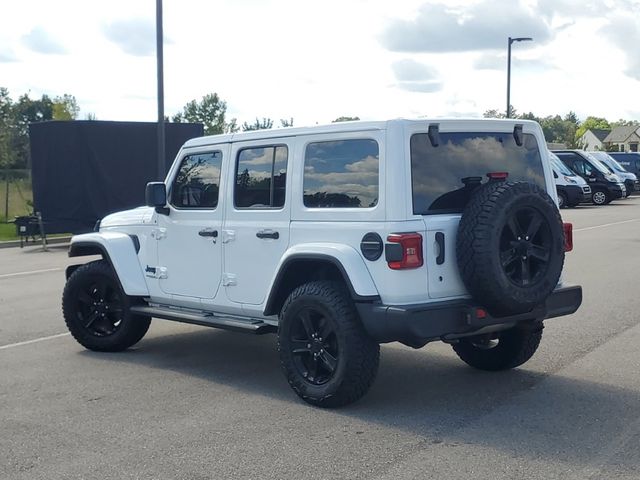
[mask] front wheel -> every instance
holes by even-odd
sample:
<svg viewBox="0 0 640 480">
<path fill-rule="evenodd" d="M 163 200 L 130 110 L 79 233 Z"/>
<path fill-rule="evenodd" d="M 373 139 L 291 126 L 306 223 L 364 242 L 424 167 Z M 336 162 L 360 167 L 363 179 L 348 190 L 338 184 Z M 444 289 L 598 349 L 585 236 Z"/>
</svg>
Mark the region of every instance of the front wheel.
<svg viewBox="0 0 640 480">
<path fill-rule="evenodd" d="M 278 333 L 278 347 L 281 364 L 290 386 L 305 401 L 316 406 L 332 408 L 346 405 L 356 401 L 366 393 L 374 381 L 379 366 L 379 346 L 364 330 L 352 301 L 341 284 L 327 281 L 313 281 L 296 288 L 289 296 L 281 310 Z"/>
<path fill-rule="evenodd" d="M 542 322 L 538 322 L 526 328 L 516 327 L 500 332 L 463 338 L 453 345 L 453 349 L 462 360 L 469 365 L 480 370 L 495 371 L 510 369 L 520 366 L 526 362 L 533 356 L 541 341 L 543 326 Z"/>
<path fill-rule="evenodd" d="M 81 345 L 90 350 L 111 352 L 125 350 L 141 340 L 150 326 L 151 317 L 130 314 L 129 310 L 131 299 L 122 291 L 115 273 L 107 261 L 102 260 L 88 263 L 75 270 L 68 280 L 63 293 L 63 313 L 66 324 L 71 334 Z"/>
<path fill-rule="evenodd" d="M 564 193 L 560 192 L 558 194 L 558 207 L 560 208 L 564 208 L 568 205 L 568 201 L 566 196 Z"/>
<path fill-rule="evenodd" d="M 611 202 L 611 200 L 610 196 L 606 191 L 600 190 L 594 190 L 592 194 L 592 203 L 595 205 L 605 205 Z"/>
</svg>

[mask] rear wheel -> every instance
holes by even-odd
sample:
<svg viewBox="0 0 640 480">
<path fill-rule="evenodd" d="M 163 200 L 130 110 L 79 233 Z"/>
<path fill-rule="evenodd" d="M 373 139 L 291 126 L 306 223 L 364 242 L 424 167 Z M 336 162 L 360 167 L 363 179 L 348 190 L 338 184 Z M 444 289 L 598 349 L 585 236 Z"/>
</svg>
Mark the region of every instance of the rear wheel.
<svg viewBox="0 0 640 480">
<path fill-rule="evenodd" d="M 127 349 L 142 339 L 150 325 L 151 318 L 146 316 L 132 315 L 129 310 L 132 300 L 122 291 L 116 276 L 108 262 L 101 260 L 86 264 L 75 270 L 67 282 L 63 294 L 63 313 L 67 327 L 75 339 L 87 349 L 98 351 L 119 351 Z"/>
<path fill-rule="evenodd" d="M 457 343 L 453 345 L 453 349 L 464 362 L 473 367 L 482 370 L 495 371 L 515 368 L 525 363 L 533 356 L 541 341 L 543 327 L 542 322 L 538 322 L 527 328 L 518 327 L 495 333 L 470 337 L 462 339 Z"/>
<path fill-rule="evenodd" d="M 289 383 L 295 392 L 308 403 L 322 407 L 339 407 L 356 401 L 366 393 L 375 379 L 379 362 L 379 345 L 369 337 L 361 324 L 353 303 L 340 283 L 325 281 L 314 281 L 298 287 L 290 294 L 281 311 L 278 334 L 278 348 L 282 367 Z"/>
</svg>

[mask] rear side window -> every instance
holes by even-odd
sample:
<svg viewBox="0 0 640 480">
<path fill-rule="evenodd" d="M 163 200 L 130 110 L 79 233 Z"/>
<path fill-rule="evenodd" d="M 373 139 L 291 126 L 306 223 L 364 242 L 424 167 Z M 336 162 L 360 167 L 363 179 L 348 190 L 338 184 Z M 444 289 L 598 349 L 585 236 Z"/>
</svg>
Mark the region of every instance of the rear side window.
<svg viewBox="0 0 640 480">
<path fill-rule="evenodd" d="M 303 184 L 304 194 L 304 206 L 314 208 L 368 208 L 375 207 L 378 201 L 379 181 L 379 150 L 378 143 L 371 139 L 350 139 L 348 140 L 320 142 L 311 143 L 306 146 Z"/>
<path fill-rule="evenodd" d="M 220 181 L 220 172 L 222 157 L 222 152 L 216 151 L 214 152 L 189 155 L 184 157 L 171 189 L 171 204 L 177 208 L 207 208 L 212 209 L 217 207 Z"/>
<path fill-rule="evenodd" d="M 281 208 L 285 205 L 288 149 L 285 145 L 242 149 L 238 154 L 234 195 L 234 205 L 239 208 Z"/>
<path fill-rule="evenodd" d="M 508 172 L 508 181 L 527 181 L 545 188 L 544 172 L 539 148 L 535 137 L 530 134 L 523 135 L 523 146 L 517 146 L 512 133 L 470 133 L 440 133 L 439 147 L 432 146 L 427 133 L 415 134 L 411 137 L 410 144 L 414 214 L 424 215 L 438 213 L 461 213 L 477 185 L 488 180 L 487 174 L 493 172 Z"/>
</svg>

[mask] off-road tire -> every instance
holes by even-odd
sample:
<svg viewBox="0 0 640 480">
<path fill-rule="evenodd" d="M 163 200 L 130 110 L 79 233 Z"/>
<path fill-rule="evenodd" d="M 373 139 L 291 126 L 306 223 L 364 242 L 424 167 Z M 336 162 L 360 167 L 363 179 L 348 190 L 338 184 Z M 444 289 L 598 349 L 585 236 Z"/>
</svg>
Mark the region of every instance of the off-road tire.
<svg viewBox="0 0 640 480">
<path fill-rule="evenodd" d="M 564 235 L 561 217 L 555 203 L 542 188 L 528 182 L 489 182 L 476 190 L 464 210 L 458 228 L 456 244 L 456 251 L 459 270 L 464 284 L 474 300 L 486 308 L 494 315 L 499 316 L 526 312 L 543 303 L 556 287 L 564 264 Z M 540 260 L 541 244 L 547 255 L 546 260 Z M 521 237 L 514 232 L 513 217 L 517 218 L 515 230 L 522 231 Z M 525 219 L 530 218 L 530 224 L 522 224 L 523 214 Z M 518 268 L 523 279 L 516 282 Z M 534 230 L 534 221 L 537 217 L 539 221 L 538 228 Z M 510 258 L 516 259 L 505 266 L 504 262 Z M 535 233 L 525 237 L 529 229 Z M 530 279 L 526 279 L 530 273 L 534 273 Z"/>
<path fill-rule="evenodd" d="M 541 341 L 543 326 L 542 321 L 526 328 L 517 327 L 497 333 L 497 344 L 492 348 L 481 348 L 482 342 L 486 342 L 486 338 L 471 337 L 462 339 L 457 343 L 453 345 L 453 349 L 460 358 L 470 366 L 481 370 L 496 371 L 509 369 L 517 367 L 525 363 L 534 355 Z"/>
<path fill-rule="evenodd" d="M 103 259 L 85 264 L 74 271 L 68 280 L 63 291 L 62 308 L 65 322 L 72 336 L 85 348 L 96 351 L 113 352 L 125 350 L 140 341 L 149 329 L 151 318 L 147 316 L 133 315 L 129 310 L 133 300 L 123 292 L 115 273 L 109 263 Z M 114 332 L 110 334 L 99 335 L 86 326 L 87 319 L 80 304 L 79 297 L 87 286 L 93 283 L 102 282 L 110 287 L 110 296 L 116 297 L 122 306 L 121 311 L 116 314 L 112 313 L 114 320 L 120 320 Z"/>
<path fill-rule="evenodd" d="M 300 286 L 291 293 L 285 302 L 279 315 L 278 348 L 282 368 L 289 383 L 298 396 L 312 405 L 328 408 L 340 407 L 354 402 L 359 399 L 368 391 L 376 376 L 379 364 L 379 346 L 364 330 L 352 300 L 341 283 L 328 281 L 313 281 Z M 293 338 L 305 312 L 317 315 L 317 322 L 323 324 L 326 318 L 328 328 L 333 328 L 332 344 L 337 354 L 337 365 L 334 372 L 328 375 L 328 380 L 322 384 L 314 384 L 310 376 L 301 371 L 301 359 L 308 361 L 306 352 L 294 354 L 294 345 L 300 343 Z"/>
</svg>

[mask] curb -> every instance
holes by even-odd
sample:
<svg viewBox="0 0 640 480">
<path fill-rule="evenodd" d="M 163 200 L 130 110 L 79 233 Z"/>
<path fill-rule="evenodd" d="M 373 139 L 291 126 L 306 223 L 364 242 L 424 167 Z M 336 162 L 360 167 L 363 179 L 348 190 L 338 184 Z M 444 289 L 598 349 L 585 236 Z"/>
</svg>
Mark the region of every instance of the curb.
<svg viewBox="0 0 640 480">
<path fill-rule="evenodd" d="M 68 243 L 71 239 L 71 237 L 56 237 L 54 238 L 49 238 L 46 242 L 48 246 L 51 245 L 61 244 Z M 16 247 L 20 247 L 20 240 L 13 240 L 9 241 L 0 241 L 0 249 Z M 24 247 L 38 247 L 42 248 L 41 241 L 39 240 L 35 242 L 24 243 Z"/>
</svg>

